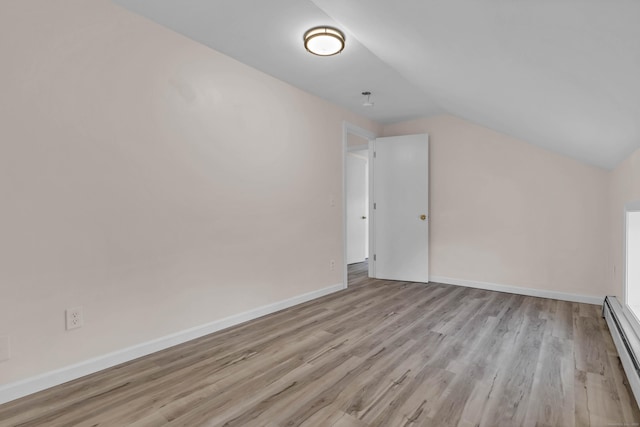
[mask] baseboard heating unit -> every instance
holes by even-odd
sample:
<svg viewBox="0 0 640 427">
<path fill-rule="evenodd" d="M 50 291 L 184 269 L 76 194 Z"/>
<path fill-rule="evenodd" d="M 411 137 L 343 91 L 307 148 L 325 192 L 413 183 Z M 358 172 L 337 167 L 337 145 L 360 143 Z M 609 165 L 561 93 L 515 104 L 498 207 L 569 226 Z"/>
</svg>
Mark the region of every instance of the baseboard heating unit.
<svg viewBox="0 0 640 427">
<path fill-rule="evenodd" d="M 635 398 L 640 407 L 640 364 L 638 358 L 640 355 L 640 339 L 636 331 L 631 322 L 638 322 L 634 319 L 629 318 L 633 316 L 625 310 L 616 297 L 611 296 L 607 296 L 604 301 L 603 308 L 603 316 L 606 320 L 609 329 L 618 352 L 622 364 Z"/>
</svg>

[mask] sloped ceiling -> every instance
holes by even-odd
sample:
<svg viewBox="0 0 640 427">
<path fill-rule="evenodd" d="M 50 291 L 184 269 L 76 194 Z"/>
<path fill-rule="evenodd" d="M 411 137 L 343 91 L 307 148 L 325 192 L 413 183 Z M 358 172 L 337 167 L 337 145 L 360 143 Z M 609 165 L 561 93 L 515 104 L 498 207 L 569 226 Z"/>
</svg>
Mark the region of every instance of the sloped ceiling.
<svg viewBox="0 0 640 427">
<path fill-rule="evenodd" d="M 500 0 L 403 0 L 399 1 L 379 0 L 115 0 L 120 4 L 159 23 L 267 73 L 381 123 L 388 123 L 446 112 L 599 167 L 612 168 L 640 145 L 640 1 Z M 306 29 L 321 24 L 337 26 L 345 31 L 348 45 L 344 52 L 334 57 L 321 58 L 305 53 L 301 37 Z M 373 108 L 363 108 L 360 92 L 372 91 Z"/>
</svg>

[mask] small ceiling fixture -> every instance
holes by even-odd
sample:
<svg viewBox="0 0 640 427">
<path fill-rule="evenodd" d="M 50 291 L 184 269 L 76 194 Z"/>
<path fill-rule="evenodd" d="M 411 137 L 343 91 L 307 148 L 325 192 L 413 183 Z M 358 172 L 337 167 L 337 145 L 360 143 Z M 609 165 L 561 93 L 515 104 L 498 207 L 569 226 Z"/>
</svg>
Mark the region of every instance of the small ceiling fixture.
<svg viewBox="0 0 640 427">
<path fill-rule="evenodd" d="M 307 51 L 318 56 L 331 56 L 339 53 L 345 48 L 345 38 L 343 32 L 331 27 L 314 27 L 306 32 L 304 35 L 304 45 Z"/>
<path fill-rule="evenodd" d="M 361 95 L 366 96 L 366 100 L 364 101 L 362 105 L 365 107 L 373 107 L 374 105 L 374 103 L 370 101 L 371 92 L 367 91 L 361 93 L 363 94 Z"/>
</svg>

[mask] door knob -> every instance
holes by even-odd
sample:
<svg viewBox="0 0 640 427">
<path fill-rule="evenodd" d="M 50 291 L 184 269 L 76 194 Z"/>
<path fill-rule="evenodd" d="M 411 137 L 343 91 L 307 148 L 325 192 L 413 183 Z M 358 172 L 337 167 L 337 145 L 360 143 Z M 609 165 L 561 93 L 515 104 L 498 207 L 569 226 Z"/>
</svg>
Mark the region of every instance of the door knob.
<svg viewBox="0 0 640 427">
<path fill-rule="evenodd" d="M 420 215 L 420 219 L 424 221 L 427 218 L 425 214 L 421 214 L 423 215 Z"/>
<path fill-rule="evenodd" d="M 360 218 L 365 219 L 366 219 L 366 216 L 363 216 Z"/>
</svg>

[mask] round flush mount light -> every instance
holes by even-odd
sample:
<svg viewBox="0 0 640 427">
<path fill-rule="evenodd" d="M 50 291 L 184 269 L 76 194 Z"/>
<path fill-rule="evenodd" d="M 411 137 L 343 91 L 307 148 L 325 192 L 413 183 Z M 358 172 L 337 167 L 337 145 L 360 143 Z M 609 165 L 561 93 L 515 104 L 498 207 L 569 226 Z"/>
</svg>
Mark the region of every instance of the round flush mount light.
<svg viewBox="0 0 640 427">
<path fill-rule="evenodd" d="M 316 27 L 307 31 L 304 35 L 304 45 L 307 51 L 318 56 L 331 56 L 339 53 L 345 48 L 345 38 L 343 32 L 331 27 Z"/>
</svg>

